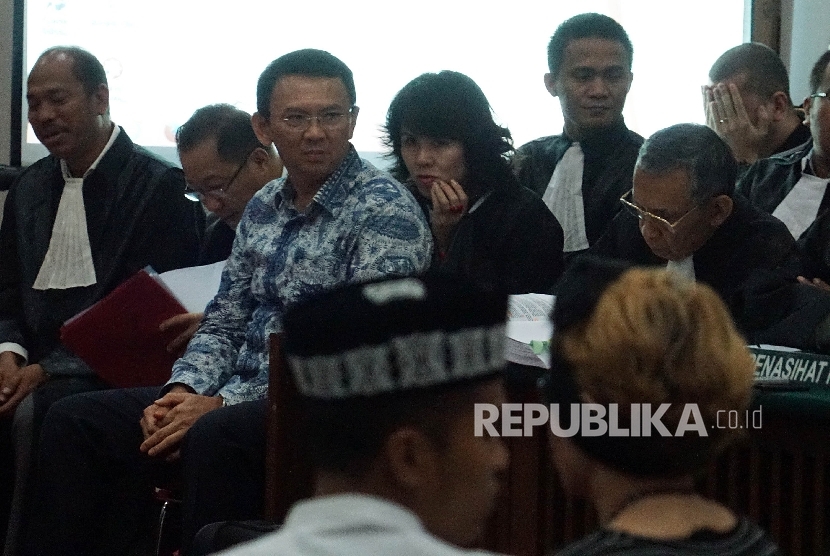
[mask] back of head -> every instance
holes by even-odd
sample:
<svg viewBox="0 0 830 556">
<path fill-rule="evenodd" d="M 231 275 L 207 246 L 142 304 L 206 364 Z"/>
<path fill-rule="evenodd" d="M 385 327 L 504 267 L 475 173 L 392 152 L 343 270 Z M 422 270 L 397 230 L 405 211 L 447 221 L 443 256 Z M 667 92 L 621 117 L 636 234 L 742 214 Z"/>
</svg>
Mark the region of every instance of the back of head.
<svg viewBox="0 0 830 556">
<path fill-rule="evenodd" d="M 352 72 L 346 64 L 336 57 L 326 51 L 315 49 L 304 49 L 288 53 L 272 61 L 260 75 L 257 85 L 257 112 L 267 119 L 270 117 L 270 103 L 273 90 L 280 78 L 290 75 L 340 79 L 345 87 L 352 105 L 356 104 L 356 91 Z"/>
<path fill-rule="evenodd" d="M 681 436 L 629 437 L 574 437 L 574 441 L 594 458 L 624 472 L 645 476 L 672 476 L 690 473 L 702 467 L 737 432 L 715 428 L 718 411 L 744 410 L 749 402 L 754 373 L 754 363 L 723 302 L 714 291 L 705 284 L 686 281 L 665 270 L 638 268 L 627 269 L 600 260 L 582 259 L 566 272 L 562 282 L 569 285 L 557 299 L 552 318 L 554 325 L 554 361 L 549 396 L 556 401 L 576 403 L 588 399 L 599 404 L 620 404 L 620 427 L 630 425 L 631 414 L 625 410 L 633 404 L 672 404 L 660 420 L 674 434 L 688 404 L 695 404 L 702 417 L 706 436 L 690 431 Z"/>
<path fill-rule="evenodd" d="M 197 109 L 193 114 L 176 132 L 176 142 L 179 153 L 188 152 L 208 139 L 216 138 L 217 152 L 221 160 L 236 163 L 245 158 L 254 149 L 258 147 L 265 148 L 256 137 L 251 122 L 251 116 L 246 112 L 228 104 L 214 104 Z"/>
<path fill-rule="evenodd" d="M 588 399 L 597 404 L 620 404 L 620 427 L 630 426 L 631 413 L 626 410 L 633 404 L 672 404 L 660 420 L 674 434 L 689 404 L 694 404 L 702 417 L 705 436 L 688 430 L 681 436 L 661 436 L 652 430 L 652 437 L 573 437 L 574 441 L 593 458 L 630 475 L 657 477 L 682 476 L 702 468 L 737 432 L 715 427 L 719 410 L 745 410 L 749 403 L 755 367 L 744 340 L 738 332 L 723 301 L 708 285 L 688 281 L 665 270 L 638 268 L 627 269 L 601 261 L 583 259 L 565 274 L 564 283 L 588 285 L 585 289 L 557 297 L 553 318 L 555 332 L 550 399 L 575 403 Z"/>
<path fill-rule="evenodd" d="M 384 142 L 390 148 L 394 163 L 393 173 L 398 179 L 406 180 L 408 175 L 401 153 L 401 139 L 402 131 L 435 139 L 445 139 L 461 141 L 463 147 L 469 180 L 486 189 L 513 179 L 506 155 L 512 151 L 510 131 L 494 122 L 490 105 L 482 90 L 470 77 L 460 73 L 446 70 L 439 73 L 425 73 L 412 80 L 399 91 L 392 101 L 387 113 Z"/>
<path fill-rule="evenodd" d="M 648 173 L 663 174 L 682 168 L 688 172 L 691 184 L 690 198 L 699 204 L 717 195 L 726 195 L 731 197 L 734 193 L 737 176 L 737 163 L 728 145 L 709 127 L 697 124 L 677 124 L 656 132 L 646 140 L 640 149 L 636 167 Z"/>
<path fill-rule="evenodd" d="M 320 470 L 358 478 L 369 471 L 387 436 L 402 425 L 422 426 L 427 434 L 440 435 L 440 427 L 431 426 L 458 411 L 458 396 L 469 396 L 470 388 L 500 376 L 504 366 L 504 322 L 506 315 L 506 296 L 482 291 L 455 278 L 432 276 L 421 278 L 392 279 L 338 288 L 289 309 L 283 322 L 285 337 L 283 344 L 289 366 L 307 410 L 306 433 L 314 465 Z"/>
<path fill-rule="evenodd" d="M 92 54 L 86 50 L 76 46 L 56 46 L 48 49 L 41 54 L 35 64 L 36 67 L 40 61 L 49 58 L 60 55 L 66 56 L 72 59 L 72 70 L 73 74 L 82 84 L 85 92 L 89 95 L 93 94 L 101 84 L 107 87 L 108 83 L 106 73 L 104 68 L 100 61 Z"/>
<path fill-rule="evenodd" d="M 812 68 L 810 75 L 810 90 L 811 94 L 818 93 L 827 91 L 820 91 L 819 89 L 824 81 L 825 73 L 830 62 L 830 49 L 822 54 Z"/>
<path fill-rule="evenodd" d="M 784 92 L 791 105 L 789 90 L 789 79 L 786 67 L 776 52 L 764 44 L 758 43 L 744 43 L 726 51 L 716 60 L 709 72 L 709 79 L 714 83 L 724 81 L 735 77 L 742 73 L 746 75 L 746 81 L 744 87 L 747 92 L 755 93 L 763 99 L 768 99 L 778 92 Z"/>
<path fill-rule="evenodd" d="M 633 46 L 624 28 L 615 20 L 605 15 L 596 13 L 584 13 L 575 16 L 560 24 L 548 43 L 548 59 L 549 71 L 555 78 L 559 71 L 566 48 L 571 41 L 587 38 L 600 38 L 621 43 L 628 55 L 628 69 L 631 70 L 633 58 Z"/>
</svg>

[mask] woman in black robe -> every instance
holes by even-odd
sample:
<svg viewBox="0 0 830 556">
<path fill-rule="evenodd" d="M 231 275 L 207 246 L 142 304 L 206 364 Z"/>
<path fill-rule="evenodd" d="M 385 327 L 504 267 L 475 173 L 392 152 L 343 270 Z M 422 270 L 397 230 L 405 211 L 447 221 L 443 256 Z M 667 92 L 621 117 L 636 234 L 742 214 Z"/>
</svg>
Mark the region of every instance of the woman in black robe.
<svg viewBox="0 0 830 556">
<path fill-rule="evenodd" d="M 388 109 L 385 140 L 394 163 L 392 174 L 408 185 L 429 218 L 435 242 L 433 266 L 442 271 L 460 274 L 486 288 L 502 290 L 512 294 L 549 292 L 563 270 L 563 232 L 556 219 L 537 195 L 519 185 L 512 172 L 508 156 L 514 151 L 509 130 L 496 124 L 486 97 L 473 79 L 457 72 L 443 71 L 420 75 L 398 92 Z"/>
</svg>

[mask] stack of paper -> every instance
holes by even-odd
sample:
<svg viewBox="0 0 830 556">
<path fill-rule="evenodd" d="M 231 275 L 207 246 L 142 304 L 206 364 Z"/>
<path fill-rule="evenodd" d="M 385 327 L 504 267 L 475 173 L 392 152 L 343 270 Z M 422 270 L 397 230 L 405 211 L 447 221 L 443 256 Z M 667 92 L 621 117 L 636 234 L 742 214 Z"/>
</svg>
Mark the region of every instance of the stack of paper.
<svg viewBox="0 0 830 556">
<path fill-rule="evenodd" d="M 549 341 L 552 335 L 553 329 L 549 318 L 556 296 L 539 294 L 510 295 L 508 310 L 506 353 L 507 360 L 519 364 L 545 368 L 549 368 L 550 362 Z"/>
</svg>

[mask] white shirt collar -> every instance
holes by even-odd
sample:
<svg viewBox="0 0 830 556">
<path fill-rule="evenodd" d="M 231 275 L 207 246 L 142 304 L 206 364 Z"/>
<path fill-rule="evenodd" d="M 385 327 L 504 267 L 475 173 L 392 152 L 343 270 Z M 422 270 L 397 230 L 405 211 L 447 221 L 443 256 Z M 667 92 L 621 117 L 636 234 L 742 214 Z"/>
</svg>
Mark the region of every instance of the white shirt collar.
<svg viewBox="0 0 830 556">
<path fill-rule="evenodd" d="M 285 522 L 286 529 L 313 529 L 324 530 L 332 528 L 339 529 L 350 529 L 368 524 L 398 530 L 424 530 L 421 520 L 411 511 L 391 501 L 377 497 L 355 493 L 317 497 L 297 502 L 288 513 Z"/>
<path fill-rule="evenodd" d="M 84 173 L 80 179 L 84 179 L 96 168 L 100 161 L 112 146 L 120 132 L 120 127 L 113 123 L 113 130 L 106 144 L 95 160 L 91 165 Z M 64 180 L 77 179 L 72 176 L 65 160 L 61 158 L 60 163 Z"/>
</svg>

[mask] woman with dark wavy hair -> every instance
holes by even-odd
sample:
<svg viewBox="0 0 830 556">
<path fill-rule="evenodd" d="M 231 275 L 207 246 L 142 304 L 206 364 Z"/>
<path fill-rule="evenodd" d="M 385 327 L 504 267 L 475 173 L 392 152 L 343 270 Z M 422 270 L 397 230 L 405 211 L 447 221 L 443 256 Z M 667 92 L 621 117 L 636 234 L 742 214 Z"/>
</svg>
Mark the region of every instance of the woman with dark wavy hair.
<svg viewBox="0 0 830 556">
<path fill-rule="evenodd" d="M 421 74 L 398 92 L 388 110 L 384 139 L 394 160 L 393 175 L 408 185 L 428 216 L 435 241 L 434 268 L 460 274 L 484 287 L 514 293 L 548 293 L 563 270 L 563 231 L 556 220 L 539 197 L 519 185 L 512 172 L 508 156 L 514 150 L 509 130 L 495 123 L 486 96 L 473 80 L 457 71 Z"/>
</svg>

